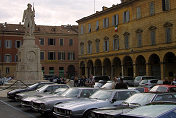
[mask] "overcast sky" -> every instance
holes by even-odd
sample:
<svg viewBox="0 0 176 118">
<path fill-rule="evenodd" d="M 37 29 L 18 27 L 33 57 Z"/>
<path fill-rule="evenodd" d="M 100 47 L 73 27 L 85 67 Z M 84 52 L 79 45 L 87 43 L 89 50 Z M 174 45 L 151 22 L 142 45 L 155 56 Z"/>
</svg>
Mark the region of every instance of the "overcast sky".
<svg viewBox="0 0 176 118">
<path fill-rule="evenodd" d="M 94 13 L 94 0 L 1 0 L 0 7 L 0 23 L 2 23 L 6 22 L 10 24 L 17 24 L 22 21 L 23 12 L 27 7 L 27 3 L 31 3 L 32 4 L 34 3 L 36 13 L 35 20 L 36 24 L 39 25 L 50 25 L 54 26 L 71 24 L 72 25 L 77 25 L 76 21 L 82 18 L 90 15 Z M 95 0 L 95 11 L 100 11 L 102 10 L 102 6 L 111 7 L 114 3 L 115 5 L 120 3 L 120 0 Z"/>
</svg>

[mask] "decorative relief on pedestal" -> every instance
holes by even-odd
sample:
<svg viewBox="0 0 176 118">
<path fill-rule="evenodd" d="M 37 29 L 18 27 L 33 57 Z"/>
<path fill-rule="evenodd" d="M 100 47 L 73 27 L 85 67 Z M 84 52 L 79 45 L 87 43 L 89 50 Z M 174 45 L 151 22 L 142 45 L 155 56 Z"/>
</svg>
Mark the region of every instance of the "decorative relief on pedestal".
<svg viewBox="0 0 176 118">
<path fill-rule="evenodd" d="M 33 62 L 35 60 L 36 56 L 35 52 L 31 51 L 30 51 L 28 52 L 27 53 L 27 57 L 28 61 Z"/>
</svg>

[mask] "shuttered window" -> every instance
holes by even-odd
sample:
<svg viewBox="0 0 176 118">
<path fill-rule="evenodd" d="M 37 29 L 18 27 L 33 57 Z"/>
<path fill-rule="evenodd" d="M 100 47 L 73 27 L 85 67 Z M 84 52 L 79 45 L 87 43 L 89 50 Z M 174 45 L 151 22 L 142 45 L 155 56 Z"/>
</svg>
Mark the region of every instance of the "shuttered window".
<svg viewBox="0 0 176 118">
<path fill-rule="evenodd" d="M 155 8 L 154 4 L 155 6 L 154 2 L 150 2 L 149 6 L 150 10 L 150 16 L 154 15 L 155 13 Z"/>
</svg>

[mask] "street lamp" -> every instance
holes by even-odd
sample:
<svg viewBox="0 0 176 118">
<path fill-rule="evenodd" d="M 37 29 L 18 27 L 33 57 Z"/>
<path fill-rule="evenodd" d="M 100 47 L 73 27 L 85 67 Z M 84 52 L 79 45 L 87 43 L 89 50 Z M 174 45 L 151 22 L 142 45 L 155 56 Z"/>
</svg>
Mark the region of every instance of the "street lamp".
<svg viewBox="0 0 176 118">
<path fill-rule="evenodd" d="M 4 72 L 3 71 L 3 65 L 4 61 L 3 59 L 4 53 L 3 55 L 4 51 L 4 45 L 3 46 L 2 44 L 4 44 L 4 33 L 5 35 L 6 22 L 2 25 L 2 34 L 1 48 L 1 61 L 2 59 L 1 63 L 2 63 L 1 76 L 2 76 Z"/>
</svg>

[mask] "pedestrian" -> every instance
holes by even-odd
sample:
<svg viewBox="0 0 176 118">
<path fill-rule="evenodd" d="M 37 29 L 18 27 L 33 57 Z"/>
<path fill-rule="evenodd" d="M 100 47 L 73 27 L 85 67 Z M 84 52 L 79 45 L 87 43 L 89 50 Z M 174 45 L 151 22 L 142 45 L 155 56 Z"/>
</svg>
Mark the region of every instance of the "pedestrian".
<svg viewBox="0 0 176 118">
<path fill-rule="evenodd" d="M 74 87 L 78 87 L 78 77 L 76 75 L 74 78 Z"/>
<path fill-rule="evenodd" d="M 117 82 L 117 77 L 114 77 L 112 81 L 112 89 L 115 89 L 116 85 L 118 81 Z"/>
<path fill-rule="evenodd" d="M 128 89 L 128 87 L 126 83 L 124 83 L 122 78 L 119 78 L 119 79 L 115 87 L 115 89 Z"/>
<path fill-rule="evenodd" d="M 81 87 L 85 86 L 86 79 L 87 79 L 85 75 L 83 75 L 79 80 L 79 86 Z"/>
<path fill-rule="evenodd" d="M 95 83 L 95 81 L 92 74 L 91 74 L 87 80 L 86 79 L 85 85 L 88 87 L 93 87 Z"/>
</svg>

